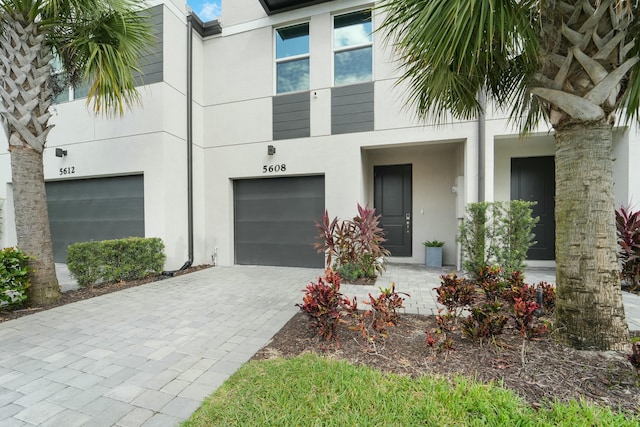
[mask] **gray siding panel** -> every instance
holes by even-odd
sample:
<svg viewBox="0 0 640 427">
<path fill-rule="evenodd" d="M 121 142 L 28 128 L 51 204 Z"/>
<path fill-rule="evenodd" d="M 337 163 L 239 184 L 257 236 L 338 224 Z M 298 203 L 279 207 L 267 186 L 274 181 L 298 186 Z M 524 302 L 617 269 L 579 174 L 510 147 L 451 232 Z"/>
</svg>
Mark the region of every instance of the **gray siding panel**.
<svg viewBox="0 0 640 427">
<path fill-rule="evenodd" d="M 333 117 L 332 124 L 337 125 L 347 125 L 351 123 L 371 123 L 371 112 L 367 112 L 361 113 L 353 112 L 349 114 L 339 115 Z"/>
<path fill-rule="evenodd" d="M 310 136 L 310 96 L 309 92 L 293 94 L 274 96 L 272 99 L 273 113 L 273 140 L 277 140 L 308 137 Z"/>
<path fill-rule="evenodd" d="M 302 125 L 297 121 L 286 121 L 288 122 L 284 122 L 277 124 L 278 130 L 279 133 L 284 132 L 296 130 L 303 132 L 308 128 L 303 125 Z M 284 138 L 279 138 L 282 139 Z"/>
<path fill-rule="evenodd" d="M 374 82 L 338 87 L 332 89 L 332 93 L 331 102 L 332 134 L 339 134 L 372 131 L 374 130 Z"/>
<path fill-rule="evenodd" d="M 374 113 L 374 106 L 372 101 L 367 103 L 356 103 L 348 105 L 334 106 L 332 110 L 334 116 L 336 117 L 343 116 L 356 113 Z"/>
<path fill-rule="evenodd" d="M 336 124 L 332 124 L 332 134 L 341 134 L 373 131 L 371 122 L 365 122 L 363 123 Z"/>
<path fill-rule="evenodd" d="M 331 93 L 338 92 L 332 98 L 332 106 L 347 106 L 356 104 L 367 103 L 373 103 L 374 99 L 373 92 L 367 93 L 355 93 L 351 94 L 347 93 L 343 94 L 337 91 L 342 88 L 334 88 Z"/>
<path fill-rule="evenodd" d="M 274 123 L 294 123 L 303 122 L 306 126 L 306 122 L 309 118 L 309 111 L 304 110 L 300 111 L 296 109 L 285 114 L 280 113 L 282 114 L 274 115 Z M 282 121 L 276 121 L 280 119 Z M 300 128 L 300 125 L 296 126 Z"/>
<path fill-rule="evenodd" d="M 137 86 L 142 85 L 146 85 L 156 83 L 163 81 L 163 5 L 162 4 L 149 8 L 145 12 L 149 18 L 152 28 L 153 41 L 149 47 L 149 52 L 140 58 L 139 68 L 140 72 L 134 74 Z"/>
<path fill-rule="evenodd" d="M 303 137 L 305 136 L 301 136 L 301 134 L 305 133 L 300 130 L 296 129 L 294 130 L 283 130 L 278 132 L 278 138 L 279 140 L 292 139 Z"/>
</svg>

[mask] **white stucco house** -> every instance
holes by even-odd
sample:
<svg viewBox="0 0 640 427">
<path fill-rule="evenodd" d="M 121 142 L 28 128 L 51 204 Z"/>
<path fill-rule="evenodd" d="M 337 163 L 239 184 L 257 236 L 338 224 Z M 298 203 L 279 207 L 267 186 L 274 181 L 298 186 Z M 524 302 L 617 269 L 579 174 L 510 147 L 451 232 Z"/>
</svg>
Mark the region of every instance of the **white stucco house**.
<svg viewBox="0 0 640 427">
<path fill-rule="evenodd" d="M 162 238 L 166 247 L 168 269 L 176 269 L 191 257 L 195 264 L 215 262 L 219 265 L 248 264 L 322 267 L 323 259 L 311 246 L 316 231 L 313 223 L 327 209 L 330 215 L 345 218 L 355 215 L 357 203 L 374 207 L 382 214 L 392 261 L 421 264 L 424 260 L 423 240 L 445 240 L 444 264 L 457 265 L 456 229 L 466 203 L 481 200 L 508 200 L 514 198 L 537 201 L 536 214 L 542 218 L 536 230 L 538 245 L 529 252 L 529 264 L 552 265 L 554 257 L 554 136 L 547 127 L 521 141 L 504 114 L 488 108 L 485 116 L 472 121 L 435 125 L 418 122 L 411 110 L 404 107 L 406 92 L 397 84 L 397 65 L 381 34 L 374 31 L 383 19 L 370 0 L 223 0 L 221 19 L 204 23 L 188 11 L 183 0 L 157 0 L 149 2 L 157 39 L 150 55 L 144 59 L 140 87 L 142 106 L 118 119 L 95 117 L 86 107 L 82 89 L 71 90 L 59 99 L 44 158 L 55 258 L 64 263 L 68 243 L 133 235 Z M 631 162 L 640 155 L 640 135 L 636 129 L 620 129 L 615 133 L 615 187 L 617 204 L 632 205 L 640 201 L 640 176 Z M 3 201 L 0 246 L 15 246 L 10 164 L 6 141 L 0 141 L 0 197 Z"/>
</svg>

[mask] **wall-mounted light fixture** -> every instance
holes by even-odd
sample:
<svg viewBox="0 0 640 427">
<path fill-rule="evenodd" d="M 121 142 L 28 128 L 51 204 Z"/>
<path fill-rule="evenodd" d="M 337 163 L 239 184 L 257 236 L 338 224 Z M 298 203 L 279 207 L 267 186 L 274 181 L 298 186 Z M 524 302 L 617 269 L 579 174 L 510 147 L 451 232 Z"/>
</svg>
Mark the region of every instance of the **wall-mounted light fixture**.
<svg viewBox="0 0 640 427">
<path fill-rule="evenodd" d="M 268 155 L 274 155 L 276 153 L 276 149 L 275 146 L 271 145 L 268 145 Z"/>
<path fill-rule="evenodd" d="M 56 148 L 55 152 L 55 156 L 58 157 L 62 157 L 67 156 L 67 150 L 64 150 L 60 148 Z"/>
</svg>

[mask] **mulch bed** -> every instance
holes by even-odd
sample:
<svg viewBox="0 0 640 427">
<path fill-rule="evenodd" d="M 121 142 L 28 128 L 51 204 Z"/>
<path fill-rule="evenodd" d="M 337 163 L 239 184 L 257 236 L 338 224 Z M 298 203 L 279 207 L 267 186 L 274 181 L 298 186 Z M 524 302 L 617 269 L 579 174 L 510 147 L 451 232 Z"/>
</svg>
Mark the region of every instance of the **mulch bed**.
<svg viewBox="0 0 640 427">
<path fill-rule="evenodd" d="M 16 319 L 28 315 L 75 302 L 118 291 L 165 279 L 172 276 L 163 275 L 153 275 L 143 279 L 124 282 L 112 282 L 99 284 L 92 287 L 82 288 L 62 293 L 61 297 L 56 303 L 39 306 L 32 306 L 22 307 L 10 310 L 0 309 L 0 323 L 6 321 Z M 182 271 L 175 272 L 173 276 L 177 276 L 197 271 L 211 267 L 210 265 L 201 265 L 191 267 Z"/>
<path fill-rule="evenodd" d="M 291 357 L 308 352 L 312 352 L 346 360 L 392 373 L 414 376 L 435 374 L 447 376 L 458 374 L 469 376 L 485 382 L 495 381 L 514 391 L 521 396 L 532 406 L 538 407 L 556 399 L 563 401 L 579 399 L 637 414 L 640 406 L 640 376 L 623 353 L 579 351 L 557 345 L 551 336 L 526 342 L 524 356 L 522 350 L 523 341 L 518 331 L 507 330 L 493 341 L 475 342 L 457 330 L 449 335 L 453 340 L 453 350 L 447 351 L 427 347 L 425 331 L 435 330 L 436 325 L 434 316 L 400 315 L 398 326 L 390 328 L 387 339 L 372 345 L 367 343 L 359 332 L 349 329 L 348 325 L 339 325 L 337 333 L 338 343 L 322 341 L 304 313 L 298 313 L 274 336 L 270 343 L 258 352 L 253 359 L 257 360 L 275 357 Z"/>
</svg>

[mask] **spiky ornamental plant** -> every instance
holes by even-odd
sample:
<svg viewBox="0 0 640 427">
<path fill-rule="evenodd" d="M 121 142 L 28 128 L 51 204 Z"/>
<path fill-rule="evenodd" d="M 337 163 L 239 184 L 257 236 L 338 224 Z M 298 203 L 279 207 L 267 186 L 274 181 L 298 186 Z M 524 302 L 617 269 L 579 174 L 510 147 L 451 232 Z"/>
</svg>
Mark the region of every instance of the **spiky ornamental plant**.
<svg viewBox="0 0 640 427">
<path fill-rule="evenodd" d="M 103 113 L 123 113 L 125 107 L 134 104 L 138 99 L 133 77 L 137 62 L 151 41 L 150 28 L 140 11 L 145 3 L 131 0 L 0 0 L 0 118 L 9 143 L 12 172 L 12 186 L 18 247 L 29 255 L 32 272 L 30 276 L 29 301 L 35 304 L 47 303 L 59 298 L 60 292 L 55 273 L 47 208 L 42 158 L 47 136 L 52 127 L 49 122 L 51 105 L 53 100 L 53 78 L 51 62 L 55 54 L 60 60 L 64 73 L 73 85 L 83 78 L 90 86 L 87 102 L 92 104 L 95 111 Z"/>
<path fill-rule="evenodd" d="M 612 134 L 615 115 L 623 106 L 627 121 L 637 121 L 640 103 L 640 70 L 636 38 L 638 34 L 637 1 L 618 0 L 384 0 L 381 5 L 385 18 L 382 29 L 396 48 L 402 73 L 400 81 L 408 83 L 410 100 L 421 118 L 443 122 L 448 112 L 461 119 L 474 119 L 482 110 L 477 94 L 486 94 L 498 107 L 511 109 L 511 116 L 525 134 L 533 129 L 542 118 L 554 127 L 556 140 L 556 241 L 557 293 L 556 320 L 562 342 L 581 349 L 622 349 L 628 346 L 628 335 L 617 272 L 612 165 Z"/>
</svg>

